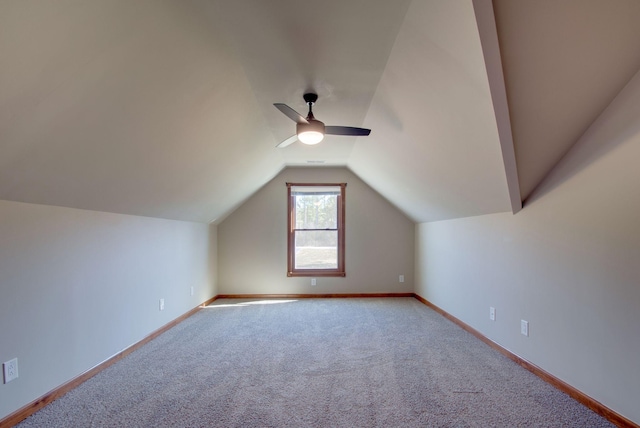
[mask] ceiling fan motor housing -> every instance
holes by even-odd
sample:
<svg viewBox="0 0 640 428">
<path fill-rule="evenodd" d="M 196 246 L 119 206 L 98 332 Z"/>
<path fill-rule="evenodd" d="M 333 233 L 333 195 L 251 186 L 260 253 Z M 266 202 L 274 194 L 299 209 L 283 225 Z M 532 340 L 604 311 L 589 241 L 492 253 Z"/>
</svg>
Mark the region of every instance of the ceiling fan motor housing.
<svg viewBox="0 0 640 428">
<path fill-rule="evenodd" d="M 297 124 L 297 134 L 305 132 L 311 132 L 315 131 L 324 134 L 325 132 L 325 127 L 324 123 L 318 120 L 312 119 L 308 119 L 309 124 L 301 123 Z"/>
</svg>

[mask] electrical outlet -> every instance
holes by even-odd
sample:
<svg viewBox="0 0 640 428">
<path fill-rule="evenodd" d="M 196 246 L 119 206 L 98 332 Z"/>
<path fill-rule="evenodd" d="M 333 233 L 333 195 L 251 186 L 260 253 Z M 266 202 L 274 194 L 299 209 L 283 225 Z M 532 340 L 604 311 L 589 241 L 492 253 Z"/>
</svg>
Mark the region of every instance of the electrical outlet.
<svg viewBox="0 0 640 428">
<path fill-rule="evenodd" d="M 4 382 L 5 384 L 19 377 L 18 370 L 18 362 L 17 357 L 11 360 L 4 363 L 3 364 Z"/>
<path fill-rule="evenodd" d="M 317 284 L 316 278 L 312 278 L 311 280 L 311 284 L 312 286 L 316 286 Z"/>
<path fill-rule="evenodd" d="M 192 285 L 190 288 L 190 295 L 193 296 L 194 294 L 194 288 Z"/>
<path fill-rule="evenodd" d="M 522 320 L 521 321 L 521 334 L 527 336 L 528 338 L 529 334 L 529 325 L 528 321 Z"/>
<path fill-rule="evenodd" d="M 162 311 L 164 310 L 165 306 L 165 302 L 163 298 L 162 297 L 159 301 L 159 310 Z"/>
<path fill-rule="evenodd" d="M 400 283 L 404 283 L 404 275 L 400 274 L 402 275 L 399 275 L 399 281 Z"/>
<path fill-rule="evenodd" d="M 496 311 L 494 307 L 490 307 L 489 316 L 490 316 L 490 320 L 495 321 L 496 319 Z"/>
</svg>

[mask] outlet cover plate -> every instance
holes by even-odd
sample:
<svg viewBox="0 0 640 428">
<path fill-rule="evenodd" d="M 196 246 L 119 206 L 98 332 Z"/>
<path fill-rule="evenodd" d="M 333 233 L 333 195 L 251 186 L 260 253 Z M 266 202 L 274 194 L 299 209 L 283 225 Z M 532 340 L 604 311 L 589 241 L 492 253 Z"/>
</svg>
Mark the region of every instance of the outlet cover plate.
<svg viewBox="0 0 640 428">
<path fill-rule="evenodd" d="M 495 321 L 496 319 L 496 311 L 494 307 L 490 307 L 490 320 Z"/>
<path fill-rule="evenodd" d="M 400 283 L 404 283 L 405 277 L 404 279 L 404 275 L 400 274 L 402 275 L 399 275 L 399 281 Z"/>
<path fill-rule="evenodd" d="M 17 357 L 11 360 L 4 363 L 3 364 L 4 382 L 5 384 L 17 378 L 18 378 L 18 362 Z"/>
<path fill-rule="evenodd" d="M 528 337 L 529 335 L 529 325 L 528 321 L 522 320 L 521 321 L 521 334 Z"/>
<path fill-rule="evenodd" d="M 161 298 L 159 301 L 159 310 L 162 311 L 163 311 L 165 307 L 165 303 L 164 298 Z"/>
</svg>

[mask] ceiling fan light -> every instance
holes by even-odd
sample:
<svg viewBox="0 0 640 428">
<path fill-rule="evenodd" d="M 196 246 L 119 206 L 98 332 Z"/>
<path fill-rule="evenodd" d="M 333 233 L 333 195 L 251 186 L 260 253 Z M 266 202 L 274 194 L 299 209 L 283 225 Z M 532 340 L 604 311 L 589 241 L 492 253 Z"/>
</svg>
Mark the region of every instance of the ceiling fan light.
<svg viewBox="0 0 640 428">
<path fill-rule="evenodd" d="M 324 136 L 321 132 L 315 131 L 305 131 L 298 134 L 298 139 L 303 143 L 309 145 L 313 145 L 318 143 L 323 140 Z"/>
<path fill-rule="evenodd" d="M 308 123 L 298 123 L 297 128 L 297 136 L 300 142 L 309 145 L 317 144 L 323 140 L 325 131 L 325 127 L 323 122 L 316 120 L 311 117 L 307 118 Z"/>
</svg>

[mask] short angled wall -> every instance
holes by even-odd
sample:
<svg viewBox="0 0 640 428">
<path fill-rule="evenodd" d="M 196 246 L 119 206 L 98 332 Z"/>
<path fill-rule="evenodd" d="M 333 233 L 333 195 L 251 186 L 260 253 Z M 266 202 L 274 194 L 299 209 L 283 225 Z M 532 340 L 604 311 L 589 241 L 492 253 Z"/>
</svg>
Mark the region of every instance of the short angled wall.
<svg viewBox="0 0 640 428">
<path fill-rule="evenodd" d="M 211 249 L 215 247 L 215 227 L 203 224 L 4 201 L 0 201 L 0 282 L 3 291 L 0 301 L 0 325 L 13 327 L 0 329 L 0 362 L 17 358 L 19 363 L 19 378 L 0 386 L 0 420 L 10 414 L 84 373 L 179 317 L 215 294 L 215 272 L 211 271 Z M 164 311 L 159 308 L 159 299 L 166 301 Z"/>
<path fill-rule="evenodd" d="M 421 224 L 416 227 L 416 293 L 487 337 L 630 420 L 640 424 L 640 372 L 638 368 L 640 320 L 640 230 L 638 220 L 640 216 L 640 124 L 637 113 L 640 102 L 640 75 L 636 75 L 627 86 L 526 202 L 518 214 L 500 213 L 476 217 Z M 529 337 L 520 334 L 521 319 L 529 322 Z M 489 320 L 489 307 L 496 308 L 496 321 Z"/>
</svg>

